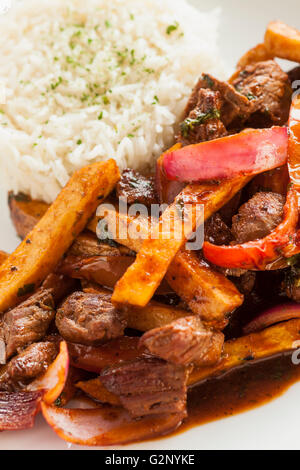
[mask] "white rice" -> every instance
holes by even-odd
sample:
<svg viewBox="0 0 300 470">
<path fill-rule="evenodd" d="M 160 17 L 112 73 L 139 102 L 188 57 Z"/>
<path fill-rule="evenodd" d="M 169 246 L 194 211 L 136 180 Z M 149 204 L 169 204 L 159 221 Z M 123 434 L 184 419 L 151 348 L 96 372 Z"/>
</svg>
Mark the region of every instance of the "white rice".
<svg viewBox="0 0 300 470">
<path fill-rule="evenodd" d="M 26 193 L 51 203 L 74 170 L 92 162 L 115 158 L 120 168 L 130 167 L 142 170 L 151 167 L 162 151 L 172 144 L 176 127 L 192 87 L 200 73 L 204 71 L 223 76 L 223 69 L 217 47 L 218 11 L 201 13 L 182 0 L 24 0 L 13 4 L 9 12 L 0 19 L 0 83 L 5 93 L 5 104 L 1 105 L 0 124 L 0 166 L 1 184 L 11 191 Z"/>
</svg>

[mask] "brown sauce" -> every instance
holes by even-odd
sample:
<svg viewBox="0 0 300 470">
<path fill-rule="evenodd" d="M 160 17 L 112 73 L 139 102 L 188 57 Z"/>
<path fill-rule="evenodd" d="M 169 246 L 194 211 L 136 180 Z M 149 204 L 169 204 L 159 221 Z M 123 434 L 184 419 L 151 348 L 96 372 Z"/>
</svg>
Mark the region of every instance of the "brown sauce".
<svg viewBox="0 0 300 470">
<path fill-rule="evenodd" d="M 190 390 L 188 398 L 188 418 L 176 432 L 183 432 L 192 427 L 201 425 L 216 420 L 228 417 L 249 410 L 267 403 L 283 394 L 292 385 L 300 380 L 300 365 L 293 365 L 290 355 L 286 355 L 260 362 L 256 364 L 248 365 L 229 373 L 222 377 L 208 380 L 208 381 Z"/>
</svg>

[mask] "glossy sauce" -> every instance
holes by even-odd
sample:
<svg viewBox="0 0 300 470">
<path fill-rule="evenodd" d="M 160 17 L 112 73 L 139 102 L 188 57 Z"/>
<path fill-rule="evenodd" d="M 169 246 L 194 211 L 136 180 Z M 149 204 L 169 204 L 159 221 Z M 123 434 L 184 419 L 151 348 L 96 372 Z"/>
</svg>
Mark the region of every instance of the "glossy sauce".
<svg viewBox="0 0 300 470">
<path fill-rule="evenodd" d="M 191 427 L 198 426 L 216 420 L 228 417 L 254 408 L 263 405 L 280 396 L 292 385 L 300 380 L 300 365 L 293 365 L 290 355 L 286 355 L 256 363 L 258 364 L 248 365 L 229 373 L 221 378 L 212 379 L 194 388 L 189 392 L 188 401 L 188 417 L 184 424 L 176 431 L 176 433 L 185 431 Z"/>
</svg>

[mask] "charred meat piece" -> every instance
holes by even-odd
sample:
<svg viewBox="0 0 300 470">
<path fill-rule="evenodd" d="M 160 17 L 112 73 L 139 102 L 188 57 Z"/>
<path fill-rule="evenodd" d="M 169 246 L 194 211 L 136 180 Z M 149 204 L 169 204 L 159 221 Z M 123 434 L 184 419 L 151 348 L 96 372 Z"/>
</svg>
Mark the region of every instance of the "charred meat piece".
<svg viewBox="0 0 300 470">
<path fill-rule="evenodd" d="M 208 74 L 203 74 L 194 89 L 186 109 L 186 115 L 188 116 L 192 110 L 197 107 L 199 93 L 201 93 L 200 89 L 208 89 L 214 92 L 218 92 L 221 99 L 221 103 L 220 118 L 226 128 L 242 128 L 243 123 L 249 118 L 253 111 L 253 104 L 247 97 L 240 93 L 231 85 L 229 83 L 220 81 Z"/>
<path fill-rule="evenodd" d="M 281 223 L 283 215 L 283 210 L 285 201 L 282 195 L 270 192 L 259 192 L 250 200 L 240 207 L 238 214 L 233 217 L 232 232 L 237 243 L 243 243 L 254 240 L 264 238 Z"/>
<path fill-rule="evenodd" d="M 154 329 L 149 331 L 143 335 L 140 341 L 140 346 L 147 348 L 152 354 L 175 364 L 187 365 L 192 364 L 199 365 L 203 365 L 203 358 L 205 366 L 210 356 L 210 362 L 218 362 L 221 355 L 224 338 L 223 333 L 215 333 L 211 330 L 205 328 L 202 323 L 199 317 L 195 316 L 192 316 L 179 319 L 163 327 Z M 216 343 L 219 343 L 219 348 L 216 348 Z"/>
<path fill-rule="evenodd" d="M 230 275 L 235 276 L 233 282 L 241 293 L 245 295 L 246 295 L 250 294 L 253 290 L 255 286 L 256 278 L 256 273 L 253 271 L 247 271 L 236 277 L 234 272 Z"/>
<path fill-rule="evenodd" d="M 44 341 L 46 342 L 35 343 L 26 348 L 22 353 L 15 357 L 5 366 L 0 374 L 0 391 L 17 391 L 23 388 L 34 379 L 44 373 L 57 356 L 59 347 L 57 342 Z"/>
<path fill-rule="evenodd" d="M 102 242 L 98 239 L 96 235 L 88 232 L 85 232 L 79 235 L 68 252 L 68 256 L 78 256 L 82 257 L 89 258 L 97 256 L 136 256 L 133 252 L 127 248 L 120 245 L 112 246 L 108 244 Z"/>
<path fill-rule="evenodd" d="M 64 301 L 57 313 L 56 318 L 56 325 L 62 337 L 68 341 L 88 345 L 97 345 L 109 340 L 123 335 L 126 324 L 122 314 L 108 301 L 106 297 L 99 294 L 92 294 L 81 292 L 75 292 Z"/>
<path fill-rule="evenodd" d="M 219 138 L 228 134 L 223 123 L 221 120 L 221 110 L 222 102 L 220 92 L 202 88 L 197 91 L 197 102 L 195 106 L 188 114 L 187 118 L 180 124 L 180 133 L 177 140 L 185 145 L 194 144 Z"/>
<path fill-rule="evenodd" d="M 271 60 L 263 62 L 259 62 L 248 66 L 240 73 L 238 78 L 234 80 L 233 85 L 237 91 L 249 98 L 253 104 L 255 111 L 248 123 L 249 126 L 256 127 L 265 127 L 273 125 L 284 125 L 288 120 L 291 101 L 292 90 L 288 76 L 275 61 Z"/>
<path fill-rule="evenodd" d="M 280 194 L 286 197 L 290 179 L 289 174 L 288 167 L 289 166 L 285 165 L 269 171 L 256 175 L 253 179 L 248 185 L 245 189 L 246 196 L 249 200 L 253 196 L 258 192 L 271 192 L 275 193 Z"/>
<path fill-rule="evenodd" d="M 213 244 L 218 245 L 225 245 L 229 244 L 232 240 L 232 235 L 231 231 L 227 225 L 223 221 L 220 215 L 217 213 L 205 222 L 204 230 L 205 240 Z"/>
<path fill-rule="evenodd" d="M 73 279 L 62 274 L 56 273 L 51 273 L 45 280 L 42 285 L 42 289 L 48 291 L 52 294 L 54 301 L 55 305 L 56 305 L 75 289 L 77 282 Z"/>
<path fill-rule="evenodd" d="M 285 273 L 285 278 L 282 286 L 285 291 L 286 295 L 295 302 L 300 303 L 300 273 L 299 260 L 298 263 Z"/>
<path fill-rule="evenodd" d="M 44 337 L 51 323 L 55 316 L 53 296 L 51 290 L 42 288 L 25 301 L 15 308 L 5 313 L 2 322 L 2 336 L 6 346 L 6 358 L 9 358 L 24 347 L 40 340 Z"/>
<path fill-rule="evenodd" d="M 188 369 L 182 366 L 172 364 L 156 358 L 148 358 L 140 359 L 107 369 L 101 373 L 100 378 L 102 383 L 110 392 L 119 397 L 122 404 L 134 417 L 138 417 L 166 413 L 184 413 L 186 408 L 187 388 Z"/>
<path fill-rule="evenodd" d="M 296 80 L 300 80 L 300 66 L 297 66 L 288 72 L 288 76 L 291 84 L 293 85 Z M 297 89 L 299 88 L 299 84 L 295 84 L 295 89 Z"/>
<path fill-rule="evenodd" d="M 119 182 L 116 189 L 117 197 L 123 200 L 127 200 L 128 205 L 136 203 L 141 204 L 148 206 L 151 206 L 151 204 L 155 204 L 158 202 L 157 195 L 155 189 L 155 177 L 145 177 L 136 171 L 131 169 L 125 169 Z"/>
</svg>

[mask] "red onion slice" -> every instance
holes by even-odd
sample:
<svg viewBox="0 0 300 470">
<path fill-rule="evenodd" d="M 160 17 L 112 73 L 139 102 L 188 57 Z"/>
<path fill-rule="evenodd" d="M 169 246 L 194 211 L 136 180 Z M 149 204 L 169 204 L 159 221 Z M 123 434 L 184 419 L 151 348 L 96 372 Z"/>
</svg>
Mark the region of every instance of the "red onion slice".
<svg viewBox="0 0 300 470">
<path fill-rule="evenodd" d="M 60 342 L 60 351 L 54 362 L 50 365 L 48 369 L 44 375 L 38 378 L 27 387 L 27 390 L 32 391 L 41 390 L 45 390 L 45 394 L 42 400 L 48 404 L 53 404 L 62 392 L 65 386 L 67 380 L 69 368 L 69 357 L 67 345 L 65 341 Z"/>
<path fill-rule="evenodd" d="M 34 424 L 34 418 L 40 409 L 40 405 L 43 397 L 43 391 L 36 391 L 34 392 L 15 392 L 17 393 L 0 392 L 0 431 L 6 431 L 30 429 Z"/>
<path fill-rule="evenodd" d="M 111 408 L 103 407 L 95 409 L 69 409 L 59 408 L 42 403 L 42 411 L 45 419 L 52 428 L 62 439 L 75 444 L 93 446 L 103 446 L 120 445 L 143 440 L 166 434 L 177 428 L 182 422 L 183 416 L 178 414 L 163 415 L 155 417 L 146 417 L 136 420 L 131 417 L 127 411 L 121 408 Z"/>
<path fill-rule="evenodd" d="M 300 318 L 300 304 L 294 303 L 294 302 L 278 305 L 267 310 L 261 314 L 253 320 L 248 323 L 243 329 L 244 334 L 250 334 L 264 329 L 274 324 L 298 318 Z"/>
</svg>

